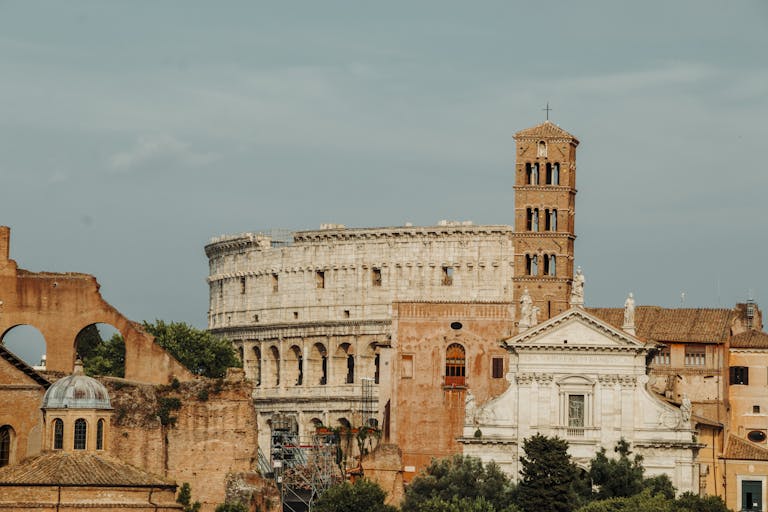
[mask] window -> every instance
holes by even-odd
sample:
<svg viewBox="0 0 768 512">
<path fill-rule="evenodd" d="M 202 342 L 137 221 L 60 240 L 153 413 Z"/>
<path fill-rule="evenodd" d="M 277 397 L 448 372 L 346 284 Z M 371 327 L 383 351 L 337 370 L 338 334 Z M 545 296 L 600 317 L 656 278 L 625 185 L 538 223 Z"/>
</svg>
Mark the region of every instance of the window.
<svg viewBox="0 0 768 512">
<path fill-rule="evenodd" d="M 544 265 L 543 274 L 546 276 L 556 276 L 556 255 L 544 255 L 543 258 Z"/>
<path fill-rule="evenodd" d="M 557 231 L 557 209 L 545 209 L 545 231 Z"/>
<path fill-rule="evenodd" d="M 741 483 L 741 506 L 740 510 L 745 511 L 763 511 L 762 496 L 762 492 L 763 480 L 743 480 Z"/>
<path fill-rule="evenodd" d="M 752 409 L 753 414 L 760 414 L 760 406 L 758 405 L 753 405 L 753 411 Z"/>
<path fill-rule="evenodd" d="M 6 425 L 0 428 L 0 467 L 7 466 L 10 462 L 10 458 L 12 435 L 12 427 Z"/>
<path fill-rule="evenodd" d="M 379 384 L 380 376 L 380 354 L 376 353 L 374 357 L 374 382 L 375 384 Z"/>
<path fill-rule="evenodd" d="M 538 144 L 537 152 L 537 156 L 546 158 L 547 156 L 547 146 L 545 142 L 541 140 Z"/>
<path fill-rule="evenodd" d="M 526 255 L 526 274 L 530 276 L 538 276 L 538 255 Z"/>
<path fill-rule="evenodd" d="M 684 359 L 685 366 L 705 366 L 706 357 L 705 356 L 705 347 L 701 346 L 686 346 L 685 349 L 685 361 Z"/>
<path fill-rule="evenodd" d="M 64 429 L 63 420 L 56 418 L 53 423 L 54 430 L 53 437 L 53 448 L 58 450 L 63 449 L 63 431 Z"/>
<path fill-rule="evenodd" d="M 316 286 L 319 290 L 320 289 L 325 287 L 325 272 L 323 271 L 316 271 L 316 276 L 315 274 L 316 282 Z"/>
<path fill-rule="evenodd" d="M 730 369 L 730 385 L 748 385 L 749 369 L 748 367 L 740 366 L 731 366 Z"/>
<path fill-rule="evenodd" d="M 492 357 L 492 378 L 497 379 L 503 378 L 504 374 L 504 361 L 503 357 Z"/>
<path fill-rule="evenodd" d="M 347 355 L 347 373 L 345 381 L 348 384 L 354 384 L 354 369 L 355 363 L 353 355 Z"/>
<path fill-rule="evenodd" d="M 343 310 L 343 317 L 346 318 L 350 318 L 350 310 Z"/>
<path fill-rule="evenodd" d="M 96 448 L 98 450 L 103 450 L 104 446 L 104 425 L 105 423 L 103 419 L 99 419 L 97 423 L 97 427 Z"/>
<path fill-rule="evenodd" d="M 552 173 L 552 179 L 550 184 L 553 185 L 559 185 L 560 164 L 556 162 L 553 166 Z"/>
<path fill-rule="evenodd" d="M 273 273 L 271 277 L 272 281 L 272 289 L 273 293 L 277 293 L 279 290 L 279 279 L 278 274 L 274 273 Z"/>
<path fill-rule="evenodd" d="M 296 321 L 297 320 L 299 319 L 299 315 L 298 311 L 294 311 L 293 313 L 293 317 Z"/>
<path fill-rule="evenodd" d="M 578 394 L 572 394 L 568 396 L 568 428 L 583 428 L 585 425 L 585 396 Z"/>
<path fill-rule="evenodd" d="M 85 450 L 86 446 L 87 430 L 87 425 L 85 419 L 80 418 L 75 421 L 74 428 L 74 450 Z"/>
<path fill-rule="evenodd" d="M 447 266 L 442 266 L 442 279 L 441 283 L 445 286 L 451 286 L 453 283 L 453 279 L 454 271 L 453 267 Z"/>
<path fill-rule="evenodd" d="M 401 360 L 401 378 L 413 378 L 414 368 L 413 355 L 407 354 L 403 354 Z"/>
<path fill-rule="evenodd" d="M 372 271 L 372 286 L 378 287 L 382 286 L 382 276 L 381 269 L 379 268 L 373 268 Z"/>
<path fill-rule="evenodd" d="M 445 381 L 445 386 L 461 386 L 465 385 L 465 360 L 466 358 L 464 346 L 455 343 L 448 346 L 446 352 Z"/>
<path fill-rule="evenodd" d="M 246 292 L 246 279 L 245 277 L 241 277 L 240 280 L 240 292 L 241 294 L 245 294 Z"/>
</svg>

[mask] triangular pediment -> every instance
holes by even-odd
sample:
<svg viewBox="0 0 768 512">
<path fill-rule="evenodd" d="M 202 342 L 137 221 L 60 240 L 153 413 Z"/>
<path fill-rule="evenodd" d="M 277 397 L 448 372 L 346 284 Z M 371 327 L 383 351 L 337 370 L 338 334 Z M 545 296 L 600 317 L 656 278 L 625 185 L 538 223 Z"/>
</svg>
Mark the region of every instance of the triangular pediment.
<svg viewBox="0 0 768 512">
<path fill-rule="evenodd" d="M 533 139 L 548 139 L 553 138 L 569 140 L 577 144 L 578 144 L 578 140 L 574 136 L 550 121 L 546 121 L 534 127 L 521 130 L 514 135 L 514 140 Z"/>
<path fill-rule="evenodd" d="M 556 346 L 564 348 L 575 347 L 632 348 L 644 348 L 645 344 L 633 335 L 615 328 L 580 308 L 572 308 L 507 340 L 506 345 L 515 347 Z"/>
</svg>

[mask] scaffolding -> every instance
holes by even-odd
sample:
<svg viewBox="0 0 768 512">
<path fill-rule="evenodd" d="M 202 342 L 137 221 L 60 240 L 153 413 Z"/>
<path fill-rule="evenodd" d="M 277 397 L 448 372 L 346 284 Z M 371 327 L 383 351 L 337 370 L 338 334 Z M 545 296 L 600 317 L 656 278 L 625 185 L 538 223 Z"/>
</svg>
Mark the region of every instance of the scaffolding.
<svg viewBox="0 0 768 512">
<path fill-rule="evenodd" d="M 296 431 L 294 418 L 287 416 L 273 417 L 270 453 L 272 474 L 280 492 L 283 512 L 311 512 L 315 502 L 328 488 L 342 480 L 342 475 L 337 463 L 339 448 L 334 435 L 317 433 L 302 440 Z"/>
<path fill-rule="evenodd" d="M 377 400 L 374 394 L 374 388 L 375 380 L 372 378 L 362 378 L 361 415 L 361 426 L 376 428 L 378 427 L 378 421 L 376 416 Z"/>
</svg>

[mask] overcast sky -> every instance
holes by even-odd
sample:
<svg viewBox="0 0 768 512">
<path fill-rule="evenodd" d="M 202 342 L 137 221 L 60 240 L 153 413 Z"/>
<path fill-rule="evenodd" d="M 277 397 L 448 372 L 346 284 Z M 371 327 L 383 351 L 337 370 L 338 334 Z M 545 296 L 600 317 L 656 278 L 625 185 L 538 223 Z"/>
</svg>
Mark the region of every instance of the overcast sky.
<svg viewBox="0 0 768 512">
<path fill-rule="evenodd" d="M 207 308 L 207 260 L 202 248 L 213 235 L 277 228 L 312 229 L 329 222 L 355 227 L 434 223 L 443 218 L 493 224 L 513 224 L 513 133 L 544 120 L 543 106 L 549 100 L 552 120 L 579 138 L 576 260 L 587 276 L 586 299 L 591 306 L 620 306 L 630 290 L 641 304 L 679 306 L 684 291 L 686 306 L 731 306 L 749 295 L 768 300 L 766 125 L 768 117 L 768 3 L 764 1 L 522 2 L 387 1 L 227 2 L 163 1 L 0 1 L 0 224 L 12 226 L 11 256 L 26 270 L 77 271 L 97 275 L 104 297 L 133 320 L 182 320 L 204 328 Z"/>
</svg>

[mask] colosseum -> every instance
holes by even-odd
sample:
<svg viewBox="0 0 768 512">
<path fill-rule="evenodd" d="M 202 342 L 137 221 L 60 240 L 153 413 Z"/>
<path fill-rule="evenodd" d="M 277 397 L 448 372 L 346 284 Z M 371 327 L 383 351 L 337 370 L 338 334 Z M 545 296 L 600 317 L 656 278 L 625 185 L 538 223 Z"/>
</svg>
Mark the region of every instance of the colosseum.
<svg viewBox="0 0 768 512">
<path fill-rule="evenodd" d="M 300 435 L 311 433 L 315 426 L 362 425 L 387 414 L 379 403 L 380 382 L 388 380 L 389 357 L 383 357 L 393 337 L 393 306 L 399 303 L 470 304 L 503 305 L 515 319 L 515 301 L 528 289 L 541 320 L 567 310 L 573 276 L 576 138 L 549 121 L 515 134 L 517 160 L 513 177 L 515 195 L 514 225 L 475 225 L 470 222 L 440 221 L 437 225 L 422 227 L 348 228 L 342 225 L 321 225 L 320 230 L 248 233 L 216 237 L 204 248 L 209 260 L 209 330 L 232 340 L 240 351 L 246 374 L 254 383 L 253 397 L 258 416 L 260 446 L 269 446 L 271 417 L 289 412 Z"/>
</svg>

